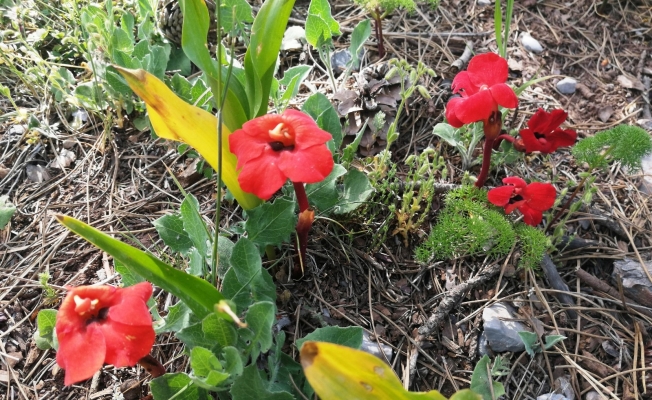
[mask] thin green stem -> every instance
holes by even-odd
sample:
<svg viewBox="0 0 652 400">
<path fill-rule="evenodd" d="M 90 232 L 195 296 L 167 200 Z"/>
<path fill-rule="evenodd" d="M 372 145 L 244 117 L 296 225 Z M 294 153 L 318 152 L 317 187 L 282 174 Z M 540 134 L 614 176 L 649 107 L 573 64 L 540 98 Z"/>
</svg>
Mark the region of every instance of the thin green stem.
<svg viewBox="0 0 652 400">
<path fill-rule="evenodd" d="M 212 275 L 213 285 L 217 287 L 217 270 L 219 263 L 218 241 L 219 239 L 219 229 L 221 217 L 221 208 L 222 192 L 221 188 L 222 166 L 222 145 L 223 147 L 222 136 L 223 132 L 222 127 L 223 117 L 222 112 L 223 104 L 223 96 L 219 91 L 213 95 L 216 97 L 217 115 L 217 152 L 218 156 L 217 165 L 217 179 L 216 183 L 217 189 L 215 204 L 216 205 L 215 218 L 215 230 L 212 251 L 211 264 L 212 262 Z M 222 88 L 222 65 L 221 63 L 222 57 L 221 13 L 221 2 L 218 0 L 215 9 L 215 13 L 217 25 L 217 63 L 218 67 L 217 80 L 217 88 L 226 92 L 226 88 Z"/>
</svg>

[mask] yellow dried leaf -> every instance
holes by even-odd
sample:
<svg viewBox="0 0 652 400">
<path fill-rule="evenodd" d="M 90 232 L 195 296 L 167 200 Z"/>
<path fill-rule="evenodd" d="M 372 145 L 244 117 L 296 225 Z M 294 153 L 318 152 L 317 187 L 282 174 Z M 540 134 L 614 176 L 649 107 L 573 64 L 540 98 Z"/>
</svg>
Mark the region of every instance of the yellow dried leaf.
<svg viewBox="0 0 652 400">
<path fill-rule="evenodd" d="M 114 66 L 125 79 L 130 87 L 146 104 L 151 123 L 159 137 L 186 143 L 199 152 L 213 168 L 217 170 L 218 160 L 218 147 L 217 118 L 212 114 L 198 107 L 188 104 L 180 98 L 161 81 L 153 75 L 141 69 L 135 70 Z M 222 124 L 222 180 L 238 202 L 245 209 L 252 209 L 262 202 L 259 198 L 242 190 L 237 179 L 238 174 L 236 169 L 237 159 L 235 155 L 229 151 L 228 137 L 232 133 Z"/>
</svg>

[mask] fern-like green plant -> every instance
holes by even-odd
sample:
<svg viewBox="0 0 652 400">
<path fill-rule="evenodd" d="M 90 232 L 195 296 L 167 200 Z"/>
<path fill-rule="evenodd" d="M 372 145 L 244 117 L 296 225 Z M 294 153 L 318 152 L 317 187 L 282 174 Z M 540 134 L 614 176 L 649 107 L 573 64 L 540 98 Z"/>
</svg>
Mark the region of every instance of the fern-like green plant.
<svg viewBox="0 0 652 400">
<path fill-rule="evenodd" d="M 462 188 L 452 191 L 446 196 L 444 207 L 440 213 L 437 223 L 424 243 L 416 249 L 415 256 L 418 261 L 425 262 L 432 259 L 445 260 L 467 256 L 476 256 L 487 255 L 493 258 L 502 257 L 509 253 L 515 242 L 519 245 L 521 256 L 518 263 L 519 268 L 537 268 L 551 243 L 544 233 L 533 227 L 520 223 L 513 224 L 499 211 L 488 203 L 486 191 L 470 186 L 463 186 Z"/>
</svg>

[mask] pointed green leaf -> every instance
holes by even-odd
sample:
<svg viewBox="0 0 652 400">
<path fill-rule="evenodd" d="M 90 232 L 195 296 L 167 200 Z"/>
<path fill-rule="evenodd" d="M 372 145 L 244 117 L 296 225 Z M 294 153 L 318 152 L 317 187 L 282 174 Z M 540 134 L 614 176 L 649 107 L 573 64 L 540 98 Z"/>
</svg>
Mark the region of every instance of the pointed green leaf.
<svg viewBox="0 0 652 400">
<path fill-rule="evenodd" d="M 275 320 L 275 316 L 276 306 L 271 302 L 259 302 L 252 305 L 247 312 L 245 320 L 254 335 L 250 342 L 249 348 L 253 359 L 257 359 L 259 354 L 266 352 L 271 348 L 272 342 L 272 326 Z"/>
<path fill-rule="evenodd" d="M 351 63 L 352 67 L 358 68 L 360 62 L 359 58 L 359 54 L 365 43 L 371 35 L 371 21 L 367 19 L 358 23 L 358 24 L 354 29 L 351 35 L 351 43 L 349 49 L 352 56 Z"/>
<path fill-rule="evenodd" d="M 272 203 L 264 203 L 252 210 L 248 211 L 249 217 L 245 225 L 249 240 L 261 246 L 272 245 L 278 245 L 288 240 L 291 233 L 295 230 L 296 222 L 296 217 L 294 212 L 295 202 L 280 198 Z"/>
<path fill-rule="evenodd" d="M 329 175 L 322 181 L 314 184 L 307 184 L 305 189 L 309 202 L 321 212 L 326 212 L 336 205 L 339 200 L 339 191 L 337 190 L 336 183 L 338 178 L 346 173 L 347 171 L 341 164 L 335 164 L 333 169 Z"/>
<path fill-rule="evenodd" d="M 237 340 L 237 333 L 233 323 L 224 319 L 216 314 L 209 314 L 202 322 L 202 329 L 206 337 L 210 340 L 214 341 L 219 344 L 221 348 L 235 345 Z"/>
<path fill-rule="evenodd" d="M 214 305 L 225 298 L 218 290 L 205 280 L 193 276 L 170 266 L 154 256 L 119 241 L 80 221 L 68 216 L 56 215 L 57 220 L 69 229 L 112 256 L 126 267 L 161 288 L 178 297 L 188 305 L 198 317 L 202 318 L 213 312 Z"/>
<path fill-rule="evenodd" d="M 8 196 L 0 196 L 0 229 L 4 228 L 8 224 L 16 210 L 16 208 L 13 204 L 8 201 Z"/>
<path fill-rule="evenodd" d="M 337 36 L 341 35 L 339 24 L 332 16 L 330 2 L 327 0 L 312 0 L 309 7 L 308 11 L 309 15 L 316 15 L 320 17 L 327 25 L 330 32 L 331 36 Z"/>
<path fill-rule="evenodd" d="M 151 381 L 150 386 L 152 394 L 155 400 L 165 400 L 169 399 L 180 400 L 209 400 L 208 392 L 204 389 L 196 386 L 188 375 L 184 373 L 168 373 Z"/>
<path fill-rule="evenodd" d="M 503 384 L 493 380 L 490 371 L 490 358 L 485 354 L 478 362 L 475 367 L 471 379 L 470 389 L 474 392 L 479 395 L 485 400 L 491 400 L 499 397 L 505 394 L 505 390 Z M 493 392 L 494 397 L 491 396 Z"/>
<path fill-rule="evenodd" d="M 183 222 L 179 216 L 171 214 L 172 215 L 166 215 L 154 221 L 153 224 L 163 241 L 172 251 L 184 254 L 189 251 L 193 244 L 188 235 L 184 229 Z"/>
<path fill-rule="evenodd" d="M 335 207 L 335 213 L 340 214 L 344 214 L 352 211 L 359 207 L 374 191 L 366 175 L 362 172 L 356 169 L 352 169 L 344 176 L 344 192 L 343 197 L 339 203 Z"/>
<path fill-rule="evenodd" d="M 194 245 L 194 246 L 204 258 L 210 258 L 212 245 L 212 241 L 204 221 L 201 216 L 198 200 L 191 194 L 188 194 L 184 199 L 180 207 L 181 219 L 183 223 L 183 228 Z"/>
<path fill-rule="evenodd" d="M 233 400 L 249 400 L 254 399 L 277 400 L 294 400 L 294 398 L 289 392 L 271 392 L 268 388 L 269 382 L 266 382 L 261 378 L 260 373 L 256 365 L 250 365 L 244 369 L 243 373 L 239 378 L 234 381 L 230 392 Z"/>
<path fill-rule="evenodd" d="M 325 130 L 333 136 L 332 142 L 328 141 L 329 149 L 335 154 L 341 145 L 342 141 L 342 128 L 338 114 L 332 104 L 324 94 L 319 92 L 310 96 L 302 107 L 302 111 L 310 115 L 316 122 L 320 128 Z"/>
</svg>

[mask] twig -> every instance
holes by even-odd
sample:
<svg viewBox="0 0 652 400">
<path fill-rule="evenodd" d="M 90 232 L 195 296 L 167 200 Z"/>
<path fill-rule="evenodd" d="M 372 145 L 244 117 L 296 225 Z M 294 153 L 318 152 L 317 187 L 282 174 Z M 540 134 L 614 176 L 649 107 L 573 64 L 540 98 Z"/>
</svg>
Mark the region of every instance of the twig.
<svg viewBox="0 0 652 400">
<path fill-rule="evenodd" d="M 484 283 L 495 276 L 500 270 L 500 265 L 495 263 L 487 266 L 475 276 L 467 281 L 459 284 L 445 294 L 446 295 L 435 309 L 424 325 L 418 328 L 414 337 L 416 344 L 408 352 L 408 369 L 411 382 L 416 370 L 417 359 L 419 352 L 419 348 L 426 338 L 432 334 L 439 326 L 450 312 L 462 299 L 467 292 Z"/>
<path fill-rule="evenodd" d="M 650 317 L 652 317 L 652 312 L 645 307 L 629 297 L 625 295 L 621 296 L 618 290 L 617 290 L 609 284 L 580 268 L 576 272 L 577 277 L 584 283 L 596 290 L 600 291 L 616 299 L 623 299 L 623 305 L 626 309 L 630 307 L 636 308 L 638 312 Z"/>
<path fill-rule="evenodd" d="M 548 281 L 551 287 L 562 292 L 570 292 L 568 287 L 559 274 L 556 266 L 550 257 L 546 254 L 541 262 L 541 266 Z M 565 293 L 556 293 L 555 297 L 562 303 L 571 305 L 575 305 L 573 298 L 569 295 Z M 576 319 L 577 315 L 575 311 L 571 309 L 567 309 L 565 310 L 572 319 Z"/>
<path fill-rule="evenodd" d="M 470 41 L 466 41 L 466 45 L 463 54 L 456 60 L 451 64 L 449 68 L 458 71 L 462 69 L 469 61 L 473 54 L 473 43 Z"/>
</svg>

